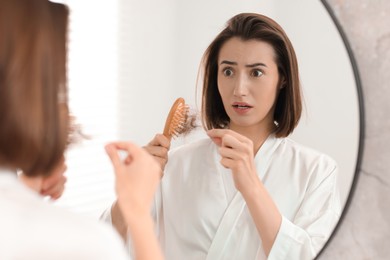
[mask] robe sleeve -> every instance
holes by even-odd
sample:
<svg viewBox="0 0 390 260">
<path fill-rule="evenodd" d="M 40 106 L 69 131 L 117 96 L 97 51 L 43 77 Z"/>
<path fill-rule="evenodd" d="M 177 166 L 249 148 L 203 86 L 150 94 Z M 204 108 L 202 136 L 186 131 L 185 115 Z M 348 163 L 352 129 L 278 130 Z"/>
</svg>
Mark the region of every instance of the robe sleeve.
<svg viewBox="0 0 390 260">
<path fill-rule="evenodd" d="M 340 201 L 337 185 L 337 165 L 331 169 L 329 174 L 324 178 L 315 181 L 315 183 L 308 188 L 303 201 L 297 213 L 292 221 L 283 216 L 280 228 L 272 248 L 268 257 L 269 260 L 294 259 L 310 260 L 314 258 L 322 248 L 328 239 L 339 219 L 341 210 Z"/>
</svg>

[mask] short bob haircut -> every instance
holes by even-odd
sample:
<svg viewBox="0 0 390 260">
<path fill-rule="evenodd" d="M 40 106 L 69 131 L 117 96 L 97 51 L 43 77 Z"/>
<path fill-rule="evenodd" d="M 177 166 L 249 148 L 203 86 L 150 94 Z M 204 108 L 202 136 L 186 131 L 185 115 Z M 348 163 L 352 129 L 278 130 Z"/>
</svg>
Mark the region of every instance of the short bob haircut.
<svg viewBox="0 0 390 260">
<path fill-rule="evenodd" d="M 68 142 L 69 117 L 67 101 L 66 72 L 66 49 L 68 16 L 69 12 L 66 6 L 45 0 L 1 0 L 0 15 L 0 166 L 15 169 L 19 169 L 29 176 L 46 175 L 55 167 L 63 155 Z"/>
<path fill-rule="evenodd" d="M 274 121 L 277 126 L 275 133 L 275 137 L 286 137 L 292 132 L 299 122 L 302 110 L 302 102 L 297 59 L 292 44 L 281 26 L 271 19 L 263 15 L 252 13 L 241 13 L 231 18 L 227 23 L 226 27 L 217 36 L 207 49 L 203 57 L 204 73 L 202 95 L 202 122 L 205 129 L 208 130 L 214 128 L 226 128 L 229 124 L 230 120 L 224 108 L 217 84 L 218 66 L 218 58 L 220 50 L 225 42 L 234 37 L 237 37 L 245 41 L 250 40 L 257 40 L 265 42 L 271 45 L 275 52 L 275 61 L 278 67 L 280 79 L 283 79 L 283 87 L 280 92 L 276 102 L 274 116 Z"/>
</svg>

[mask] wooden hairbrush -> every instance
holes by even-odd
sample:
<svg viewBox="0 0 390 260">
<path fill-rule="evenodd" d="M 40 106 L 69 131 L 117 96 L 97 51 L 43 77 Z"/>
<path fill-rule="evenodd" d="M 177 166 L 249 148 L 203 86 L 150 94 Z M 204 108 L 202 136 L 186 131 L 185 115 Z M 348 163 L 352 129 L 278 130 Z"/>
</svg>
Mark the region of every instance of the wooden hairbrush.
<svg viewBox="0 0 390 260">
<path fill-rule="evenodd" d="M 167 117 L 165 124 L 163 135 L 170 139 L 173 137 L 176 137 L 182 133 L 186 130 L 186 127 L 188 116 L 189 107 L 185 104 L 185 100 L 181 97 L 176 99 L 171 108 Z"/>
</svg>

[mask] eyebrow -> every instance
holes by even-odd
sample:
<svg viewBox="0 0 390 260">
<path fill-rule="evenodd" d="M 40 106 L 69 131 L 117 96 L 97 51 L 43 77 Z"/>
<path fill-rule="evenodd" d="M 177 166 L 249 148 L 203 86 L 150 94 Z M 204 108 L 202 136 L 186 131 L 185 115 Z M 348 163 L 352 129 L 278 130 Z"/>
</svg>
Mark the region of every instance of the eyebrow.
<svg viewBox="0 0 390 260">
<path fill-rule="evenodd" d="M 255 67 L 260 66 L 267 67 L 267 65 L 263 63 L 256 63 L 252 64 L 248 64 L 244 66 L 247 67 L 252 68 Z M 237 65 L 237 62 L 227 61 L 228 60 L 223 60 L 220 64 L 236 65 Z"/>
</svg>

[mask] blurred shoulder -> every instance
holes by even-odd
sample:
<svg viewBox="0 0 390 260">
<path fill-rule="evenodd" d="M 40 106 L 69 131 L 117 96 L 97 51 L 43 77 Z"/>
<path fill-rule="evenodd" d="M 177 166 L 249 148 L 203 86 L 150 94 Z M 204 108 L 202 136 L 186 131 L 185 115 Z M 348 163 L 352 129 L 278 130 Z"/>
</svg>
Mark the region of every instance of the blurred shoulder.
<svg viewBox="0 0 390 260">
<path fill-rule="evenodd" d="M 40 196 L 17 181 L 13 181 L 13 189 L 9 189 L 5 197 L 0 200 L 2 207 L 2 213 L 0 227 L 3 234 L 13 234 L 13 237 L 23 237 L 24 239 L 16 241 L 6 236 L 0 235 L 0 240 L 2 244 L 6 248 L 8 253 L 15 256 L 13 259 L 28 259 L 22 257 L 29 254 L 31 259 L 122 259 L 126 259 L 127 255 L 124 244 L 114 229 L 106 223 L 101 222 L 97 219 L 81 215 L 81 213 L 76 213 L 60 206 L 43 200 Z M 36 248 L 44 248 L 45 250 L 37 251 Z M 23 252 L 19 249 L 24 248 Z"/>
</svg>

